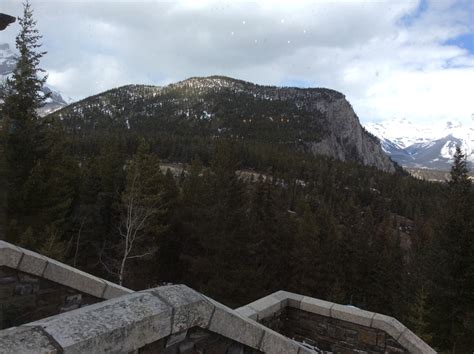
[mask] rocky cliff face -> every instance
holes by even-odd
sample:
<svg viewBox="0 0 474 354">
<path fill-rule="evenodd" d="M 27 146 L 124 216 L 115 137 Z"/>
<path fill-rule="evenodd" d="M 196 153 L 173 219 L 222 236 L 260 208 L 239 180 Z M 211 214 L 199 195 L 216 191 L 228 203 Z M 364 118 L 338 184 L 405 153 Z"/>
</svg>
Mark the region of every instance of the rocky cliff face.
<svg viewBox="0 0 474 354">
<path fill-rule="evenodd" d="M 84 133 L 91 129 L 96 130 L 111 124 L 118 125 L 125 129 L 148 132 L 153 131 L 171 130 L 175 133 L 192 132 L 199 135 L 220 136 L 276 144 L 284 144 L 314 154 L 322 154 L 342 160 L 354 161 L 386 171 L 394 171 L 394 165 L 381 149 L 378 140 L 364 130 L 351 106 L 343 94 L 332 90 L 316 88 L 306 89 L 286 87 L 262 86 L 225 77 L 214 76 L 203 78 L 192 78 L 164 87 L 142 86 L 135 85 L 118 88 L 89 98 L 72 105 L 56 113 L 74 131 Z"/>
</svg>

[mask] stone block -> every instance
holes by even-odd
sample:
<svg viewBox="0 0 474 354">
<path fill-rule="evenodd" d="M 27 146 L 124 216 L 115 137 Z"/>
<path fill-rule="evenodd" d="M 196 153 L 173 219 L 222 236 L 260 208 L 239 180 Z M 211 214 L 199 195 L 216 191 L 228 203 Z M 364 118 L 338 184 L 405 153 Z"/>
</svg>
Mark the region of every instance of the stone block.
<svg viewBox="0 0 474 354">
<path fill-rule="evenodd" d="M 17 269 L 26 273 L 41 277 L 42 276 L 48 262 L 48 258 L 41 255 L 37 253 L 27 250 L 23 250 L 24 255 Z"/>
<path fill-rule="evenodd" d="M 170 305 L 174 310 L 173 324 L 171 333 L 177 333 L 192 327 L 208 328 L 214 307 L 203 295 L 184 285 L 174 285 L 172 286 L 165 286 L 146 291 L 161 299 L 166 303 Z"/>
<path fill-rule="evenodd" d="M 286 306 L 299 309 L 301 304 L 301 302 L 304 297 L 303 295 L 293 293 L 281 290 L 271 295 L 276 298 L 281 300 L 285 300 L 286 298 L 286 303 L 282 305 L 284 306 L 282 307 L 286 307 Z"/>
<path fill-rule="evenodd" d="M 102 298 L 107 300 L 135 292 L 132 290 L 119 285 L 105 280 L 103 280 L 106 285 L 105 291 L 104 292 L 102 296 Z"/>
<path fill-rule="evenodd" d="M 147 293 L 135 293 L 128 295 L 91 305 L 32 323 L 31 325 L 42 327 L 62 348 L 66 353 L 82 353 L 131 352 L 167 336 L 171 333 L 172 308 L 156 297 Z"/>
<path fill-rule="evenodd" d="M 7 353 L 59 353 L 59 350 L 54 346 L 54 342 L 38 327 L 28 327 L 16 327 L 0 331 L 0 353 Z"/>
<path fill-rule="evenodd" d="M 372 322 L 372 318 L 374 317 L 375 313 L 359 309 L 355 307 L 343 305 L 335 304 L 331 310 L 331 317 L 352 323 L 358 324 L 363 326 L 370 327 Z"/>
<path fill-rule="evenodd" d="M 258 317 L 258 313 L 252 308 L 248 306 L 244 306 L 234 310 L 242 316 L 249 318 L 255 321 L 256 321 Z"/>
<path fill-rule="evenodd" d="M 257 314 L 257 320 L 261 320 L 271 316 L 279 312 L 285 306 L 281 306 L 286 302 L 284 300 L 280 300 L 276 298 L 271 295 L 269 295 L 247 305 L 247 307 L 254 309 Z"/>
<path fill-rule="evenodd" d="M 0 266 L 5 266 L 13 269 L 17 269 L 21 259 L 23 253 L 21 249 L 11 244 L 4 241 L 0 241 Z"/>
<path fill-rule="evenodd" d="M 238 314 L 229 308 L 215 302 L 215 311 L 210 323 L 209 330 L 255 349 L 259 349 L 260 339 L 261 341 L 264 331 L 269 330 L 253 321 Z"/>
<path fill-rule="evenodd" d="M 404 325 L 397 320 L 395 318 L 377 313 L 373 318 L 371 327 L 384 331 L 389 335 L 396 340 L 397 340 L 406 328 Z"/>
<path fill-rule="evenodd" d="M 399 344 L 412 354 L 436 354 L 436 352 L 422 340 L 417 336 L 410 330 L 406 329 L 402 334 L 398 340 Z"/>
<path fill-rule="evenodd" d="M 275 332 L 268 330 L 264 334 L 260 349 L 263 353 L 282 354 L 298 354 L 299 349 L 299 345 L 294 341 Z"/>
<path fill-rule="evenodd" d="M 303 297 L 300 304 L 300 308 L 301 310 L 320 315 L 328 317 L 330 317 L 331 312 L 331 308 L 336 304 L 329 302 L 322 300 L 309 297 Z"/>
<path fill-rule="evenodd" d="M 62 263 L 50 259 L 44 272 L 44 278 L 60 284 L 80 291 L 87 294 L 100 298 L 104 292 L 106 285 L 103 280 L 86 273 Z"/>
</svg>

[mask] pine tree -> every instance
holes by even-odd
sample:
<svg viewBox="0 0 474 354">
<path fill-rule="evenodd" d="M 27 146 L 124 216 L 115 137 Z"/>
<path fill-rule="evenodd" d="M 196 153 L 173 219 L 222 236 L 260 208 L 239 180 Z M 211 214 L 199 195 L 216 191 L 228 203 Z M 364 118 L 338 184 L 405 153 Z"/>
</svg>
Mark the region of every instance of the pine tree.
<svg viewBox="0 0 474 354">
<path fill-rule="evenodd" d="M 468 173 L 466 156 L 462 153 L 461 149 L 457 147 L 451 172 L 451 179 L 448 183 L 448 191 L 445 224 L 436 246 L 434 256 L 436 260 L 434 297 L 432 306 L 433 310 L 433 319 L 436 329 L 435 343 L 444 349 L 448 349 L 454 352 L 463 352 L 474 347 L 474 267 L 473 263 L 474 255 L 474 195 Z"/>
<path fill-rule="evenodd" d="M 39 51 L 40 46 L 39 41 L 41 37 L 38 33 L 31 6 L 28 1 L 24 5 L 23 17 L 19 19 L 20 31 L 16 39 L 16 47 L 19 53 L 19 57 L 11 78 L 6 82 L 4 103 L 2 111 L 4 120 L 2 124 L 5 131 L 5 143 L 4 147 L 6 167 L 7 187 L 7 221 L 9 225 L 7 237 L 12 241 L 16 240 L 30 227 L 29 223 L 35 216 L 35 212 L 32 208 L 25 194 L 26 185 L 39 159 L 46 154 L 44 130 L 36 110 L 42 106 L 46 97 L 41 91 L 46 79 L 44 72 L 39 66 L 40 59 L 46 53 Z M 31 230 L 26 234 L 31 234 Z"/>
<path fill-rule="evenodd" d="M 20 190 L 28 177 L 31 170 L 35 164 L 40 151 L 37 145 L 41 145 L 40 120 L 36 110 L 42 106 L 46 98 L 41 90 L 47 78 L 44 74 L 44 70 L 39 67 L 40 60 L 46 52 L 38 51 L 41 46 L 38 42 L 41 38 L 36 27 L 36 22 L 33 18 L 33 11 L 28 1 L 24 5 L 23 17 L 19 19 L 20 31 L 16 39 L 16 47 L 19 53 L 19 57 L 11 78 L 7 79 L 3 113 L 5 120 L 5 128 L 8 132 L 7 143 L 7 160 L 13 189 L 11 195 L 15 195 L 14 191 Z M 12 197 L 13 207 L 21 206 L 21 200 Z"/>
</svg>

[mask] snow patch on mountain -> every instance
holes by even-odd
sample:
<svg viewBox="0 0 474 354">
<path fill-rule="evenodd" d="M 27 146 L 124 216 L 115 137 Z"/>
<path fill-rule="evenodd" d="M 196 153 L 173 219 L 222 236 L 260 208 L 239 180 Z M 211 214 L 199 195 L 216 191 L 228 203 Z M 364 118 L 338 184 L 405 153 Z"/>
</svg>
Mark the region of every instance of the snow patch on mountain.
<svg viewBox="0 0 474 354">
<path fill-rule="evenodd" d="M 57 110 L 73 102 L 71 98 L 63 96 L 58 90 L 54 88 L 50 85 L 45 85 L 42 90 L 42 93 L 45 95 L 49 94 L 51 96 L 46 99 L 44 106 L 37 111 L 42 116 L 52 113 Z M 17 56 L 8 43 L 0 44 L 0 82 L 5 81 L 12 73 L 15 67 L 17 60 Z"/>
<path fill-rule="evenodd" d="M 442 122 L 427 124 L 416 124 L 406 119 L 395 119 L 374 123 L 365 124 L 365 128 L 379 139 L 383 150 L 394 160 L 403 166 L 408 167 L 426 168 L 447 170 L 451 166 L 456 148 L 458 144 L 467 156 L 468 161 L 474 166 L 474 114 L 470 119 L 460 120 L 453 120 Z"/>
</svg>

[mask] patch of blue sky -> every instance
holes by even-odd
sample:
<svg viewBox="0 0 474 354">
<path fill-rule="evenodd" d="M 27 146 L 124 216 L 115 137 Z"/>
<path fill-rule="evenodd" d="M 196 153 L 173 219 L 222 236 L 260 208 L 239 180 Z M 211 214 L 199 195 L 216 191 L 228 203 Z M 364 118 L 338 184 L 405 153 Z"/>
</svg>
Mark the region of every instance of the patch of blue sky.
<svg viewBox="0 0 474 354">
<path fill-rule="evenodd" d="M 398 22 L 398 24 L 404 26 L 408 27 L 410 26 L 418 19 L 422 16 L 422 14 L 428 10 L 428 0 L 419 0 L 418 5 L 414 11 L 401 17 Z"/>
<path fill-rule="evenodd" d="M 456 37 L 448 40 L 449 41 L 444 42 L 445 45 L 451 45 L 459 47 L 467 50 L 471 53 L 469 54 L 474 54 L 474 32 L 470 32 Z"/>
</svg>

